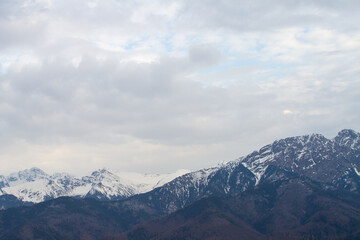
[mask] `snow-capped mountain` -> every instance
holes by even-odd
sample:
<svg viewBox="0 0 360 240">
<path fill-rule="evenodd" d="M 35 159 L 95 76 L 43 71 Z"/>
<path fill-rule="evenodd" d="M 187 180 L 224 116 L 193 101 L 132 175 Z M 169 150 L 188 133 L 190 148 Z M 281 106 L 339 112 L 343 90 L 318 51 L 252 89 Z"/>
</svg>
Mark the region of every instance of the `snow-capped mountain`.
<svg viewBox="0 0 360 240">
<path fill-rule="evenodd" d="M 201 198 L 212 195 L 220 196 L 235 195 L 245 191 L 256 187 L 261 181 L 263 175 L 267 172 L 267 177 L 272 176 L 268 170 L 269 165 L 282 171 L 291 173 L 311 179 L 326 189 L 340 190 L 345 190 L 360 193 L 360 134 L 352 130 L 341 130 L 334 139 L 326 139 L 323 135 L 315 134 L 288 138 L 276 141 L 246 156 L 225 164 L 212 168 L 189 173 L 179 177 L 161 187 L 144 194 L 134 197 L 128 200 L 136 199 L 136 201 L 145 202 L 151 206 L 168 213 L 184 207 Z"/>
<path fill-rule="evenodd" d="M 204 197 L 215 195 L 218 196 L 234 195 L 254 187 L 256 182 L 256 177 L 251 171 L 242 165 L 238 160 L 224 165 L 223 164 L 209 169 L 204 169 L 186 174 L 176 178 L 160 187 L 146 193 L 132 197 L 127 200 L 132 203 L 137 202 L 141 204 L 145 203 L 151 207 L 159 210 L 165 213 L 169 213 L 182 208 Z"/>
<path fill-rule="evenodd" d="M 66 173 L 57 173 L 49 175 L 37 167 L 10 174 L 9 176 L 0 176 L 0 195 L 10 194 L 25 202 L 31 202 L 36 203 L 62 196 L 83 197 L 91 197 L 103 200 L 117 200 L 148 191 L 165 183 L 172 180 L 180 175 L 189 172 L 185 170 L 170 174 L 151 174 L 129 173 L 113 173 L 105 169 L 94 171 L 90 176 L 86 176 L 79 178 Z"/>
<path fill-rule="evenodd" d="M 351 130 L 341 130 L 333 140 L 317 134 L 294 137 L 278 140 L 248 155 L 231 162 L 219 164 L 218 166 L 184 174 L 148 192 L 131 196 L 118 201 L 101 202 L 90 199 L 58 198 L 32 207 L 22 207 L 12 210 L 0 211 L 0 239 L 21 239 L 32 234 L 34 239 L 40 236 L 66 239 L 70 236 L 80 239 L 79 231 L 87 238 L 99 239 L 113 232 L 109 239 L 126 236 L 130 239 L 162 239 L 192 237 L 207 238 L 211 229 L 216 236 L 226 236 L 232 239 L 242 235 L 249 239 L 330 239 L 359 239 L 360 200 L 360 134 Z M 140 192 L 162 184 L 164 180 L 157 175 L 146 175 L 114 173 L 104 169 L 93 172 L 90 176 L 75 178 L 65 174 L 60 174 L 49 176 L 37 168 L 6 176 L 0 177 L 3 194 L 12 186 L 45 182 L 53 180 L 48 194 L 57 192 L 53 190 L 58 187 L 71 196 L 88 196 L 98 198 L 117 198 L 118 194 L 129 196 L 135 191 Z M 0 209 L 21 204 L 11 195 L 1 195 L 0 200 Z M 1 205 L 1 199 L 6 200 L 6 205 Z M 32 192 L 28 189 L 21 190 L 27 193 Z M 154 221 L 144 222 L 150 219 Z M 123 232 L 134 229 L 127 233 Z"/>
<path fill-rule="evenodd" d="M 283 171 L 305 177 L 317 182 L 323 188 L 336 190 L 340 189 L 360 194 L 360 134 L 352 130 L 341 130 L 335 138 L 328 139 L 321 135 L 316 134 L 294 137 L 278 140 L 246 156 L 230 162 L 221 164 L 215 167 L 192 172 L 181 170 L 175 173 L 163 175 L 130 173 L 114 173 L 104 169 L 95 171 L 89 176 L 77 178 L 67 174 L 60 174 L 48 175 L 39 169 L 34 168 L 5 176 L 0 176 L 0 194 L 11 194 L 24 201 L 33 202 L 40 202 L 45 200 L 62 196 L 85 197 L 91 197 L 103 200 L 116 200 L 128 198 L 133 202 L 145 203 L 164 212 L 171 212 L 184 207 L 201 198 L 212 195 L 220 196 L 235 195 L 250 189 L 256 188 L 269 167 L 273 166 Z"/>
<path fill-rule="evenodd" d="M 241 163 L 255 174 L 259 181 L 266 168 L 270 165 L 277 166 L 288 171 L 294 172 L 300 175 L 305 176 L 331 187 L 340 188 L 360 192 L 359 178 L 360 162 L 360 134 L 352 130 L 345 129 L 339 132 L 337 136 L 333 139 L 328 139 L 321 135 L 317 134 L 288 138 L 276 141 L 272 144 L 265 146 L 258 151 L 253 152 L 244 158 L 240 159 Z"/>
</svg>

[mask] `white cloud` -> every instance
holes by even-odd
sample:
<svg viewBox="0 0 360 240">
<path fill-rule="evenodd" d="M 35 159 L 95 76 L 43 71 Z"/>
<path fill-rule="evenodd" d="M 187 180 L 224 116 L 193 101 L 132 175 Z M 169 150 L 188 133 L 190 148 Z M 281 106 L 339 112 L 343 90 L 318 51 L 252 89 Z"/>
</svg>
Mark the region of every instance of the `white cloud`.
<svg viewBox="0 0 360 240">
<path fill-rule="evenodd" d="M 0 132 L 1 164 L 7 166 L 6 172 L 36 165 L 45 169 L 76 172 L 103 166 L 136 170 L 172 171 L 176 168 L 195 168 L 238 157 L 281 137 L 316 132 L 331 136 L 343 128 L 360 129 L 359 100 L 359 82 L 360 31 L 358 27 L 360 4 L 356 1 L 339 2 L 335 1 L 303 1 L 299 2 L 273 1 L 149 1 L 38 1 L 7 1 L 0 1 L 0 61 L 2 72 L 0 76 Z"/>
</svg>

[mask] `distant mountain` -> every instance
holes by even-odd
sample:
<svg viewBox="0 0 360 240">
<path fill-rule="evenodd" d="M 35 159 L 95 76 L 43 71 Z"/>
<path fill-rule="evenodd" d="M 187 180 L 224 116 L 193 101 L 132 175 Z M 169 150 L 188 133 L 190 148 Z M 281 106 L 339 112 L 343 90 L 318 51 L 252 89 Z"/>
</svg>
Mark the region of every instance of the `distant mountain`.
<svg viewBox="0 0 360 240">
<path fill-rule="evenodd" d="M 129 184 L 125 181 L 117 179 L 118 175 L 105 170 L 96 171 L 90 176 L 77 179 L 61 176 L 48 186 L 72 186 L 69 192 L 78 193 L 71 196 L 91 197 L 98 199 L 119 199 L 116 194 L 124 194 L 123 199 L 112 202 L 102 202 L 86 199 L 59 198 L 29 207 L 21 207 L 0 211 L 0 239 L 37 239 L 229 239 L 240 234 L 245 239 L 360 239 L 360 134 L 352 130 L 341 130 L 335 138 L 329 139 L 317 134 L 294 137 L 278 140 L 246 156 L 233 161 L 210 168 L 184 174 L 160 186 L 148 192 L 132 195 L 130 192 L 140 188 L 144 191 L 147 187 L 143 184 Z M 42 171 L 34 170 L 0 178 L 1 190 L 6 194 L 11 182 L 19 182 L 29 184 L 49 178 Z M 30 191 L 24 192 L 29 196 Z"/>
<path fill-rule="evenodd" d="M 245 191 L 235 196 L 203 198 L 169 215 L 162 216 L 162 212 L 145 204 L 131 203 L 126 200 L 111 202 L 92 199 L 84 199 L 60 198 L 44 202 L 31 207 L 21 207 L 0 211 L 0 239 L 6 239 L 99 239 L 126 240 L 159 239 L 238 239 L 240 235 L 243 240 L 288 239 L 360 239 L 360 195 L 344 190 L 339 191 L 325 190 L 316 182 L 292 172 L 287 171 L 273 165 L 269 165 L 255 189 Z"/>
<path fill-rule="evenodd" d="M 18 198 L 20 201 L 36 203 L 51 199 L 57 198 L 63 196 L 70 196 L 79 198 L 88 197 L 95 198 L 101 200 L 117 200 L 126 198 L 133 195 L 149 191 L 175 178 L 180 175 L 189 172 L 185 170 L 181 170 L 171 174 L 150 174 L 128 173 L 113 173 L 105 169 L 94 171 L 90 176 L 86 176 L 79 178 L 73 176 L 66 173 L 58 173 L 50 175 L 38 168 L 33 168 L 13 173 L 8 176 L 0 176 L 0 195 L 12 195 Z M 0 206 L 3 200 L 0 197 Z"/>
<path fill-rule="evenodd" d="M 231 162 L 214 167 L 189 173 L 184 169 L 172 174 L 157 175 L 153 174 L 123 173 L 114 173 L 104 169 L 95 171 L 89 176 L 78 178 L 65 173 L 49 175 L 37 168 L 22 171 L 5 176 L 0 176 L 0 194 L 8 194 L 16 196 L 19 200 L 36 203 L 62 196 L 83 197 L 90 197 L 102 200 L 117 200 L 124 199 L 137 194 L 146 193 L 137 199 L 148 202 L 168 213 L 184 207 L 201 198 L 214 195 L 219 196 L 234 195 L 249 189 L 254 188 L 269 165 L 278 166 L 285 170 L 297 173 L 319 182 L 326 188 L 335 189 L 344 189 L 354 192 L 360 193 L 360 135 L 356 131 L 344 129 L 333 139 L 328 139 L 321 135 L 316 134 L 294 137 L 278 140 L 246 156 Z M 162 186 L 152 192 L 152 189 Z"/>
</svg>

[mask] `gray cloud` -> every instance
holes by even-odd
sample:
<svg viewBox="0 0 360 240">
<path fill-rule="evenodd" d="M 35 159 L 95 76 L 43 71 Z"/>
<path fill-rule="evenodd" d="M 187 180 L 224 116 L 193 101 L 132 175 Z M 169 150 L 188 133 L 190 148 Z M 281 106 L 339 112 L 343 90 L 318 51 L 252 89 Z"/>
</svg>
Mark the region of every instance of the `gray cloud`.
<svg viewBox="0 0 360 240">
<path fill-rule="evenodd" d="M 126 170 L 165 172 L 180 168 L 198 168 L 238 157 L 278 138 L 315 132 L 331 137 L 342 128 L 359 129 L 359 74 L 360 32 L 357 25 L 359 4 L 355 1 L 274 1 L 155 1 L 148 3 L 133 1 L 78 1 L 69 7 L 70 1 L 19 1 L 0 2 L 0 29 L 4 34 L 0 41 L 0 61 L 3 71 L 0 75 L 0 157 L 2 165 L 11 160 L 4 171 L 13 171 L 23 167 L 37 165 L 51 171 L 69 171 L 78 172 L 104 166 Z"/>
<path fill-rule="evenodd" d="M 214 29 L 225 28 L 235 32 L 248 31 L 273 31 L 274 29 L 298 26 L 305 27 L 312 27 L 315 25 L 335 28 L 339 30 L 358 29 L 358 25 L 353 21 L 359 17 L 354 13 L 359 10 L 360 6 L 359 1 L 345 1 L 341 2 L 337 1 L 285 1 L 281 0 L 271 1 L 263 1 L 258 0 L 254 1 L 195 1 L 185 1 L 184 6 L 181 10 L 182 17 L 178 23 L 192 28 L 197 27 L 201 29 L 205 28 Z"/>
</svg>

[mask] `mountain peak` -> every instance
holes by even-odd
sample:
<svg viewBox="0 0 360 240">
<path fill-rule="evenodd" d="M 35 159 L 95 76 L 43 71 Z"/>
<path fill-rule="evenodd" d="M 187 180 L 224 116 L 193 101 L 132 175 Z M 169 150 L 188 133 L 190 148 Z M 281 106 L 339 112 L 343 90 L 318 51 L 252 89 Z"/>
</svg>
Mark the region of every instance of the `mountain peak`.
<svg viewBox="0 0 360 240">
<path fill-rule="evenodd" d="M 91 175 L 93 177 L 102 178 L 108 175 L 113 175 L 113 173 L 112 173 L 108 170 L 106 168 L 102 168 L 92 172 Z"/>
<path fill-rule="evenodd" d="M 43 175 L 47 175 L 44 171 L 37 167 L 33 167 L 29 169 L 30 172 Z"/>
<path fill-rule="evenodd" d="M 27 181 L 33 181 L 37 179 L 40 179 L 45 178 L 49 175 L 40 169 L 36 167 L 33 167 L 33 168 L 20 171 L 19 172 L 10 174 L 8 180 L 13 182 L 14 181 L 24 180 Z"/>
<path fill-rule="evenodd" d="M 359 167 L 358 154 L 357 152 L 360 148 L 360 134 L 350 129 L 343 129 L 332 141 L 319 134 L 313 134 L 276 140 L 273 144 L 263 147 L 260 151 L 256 151 L 242 159 L 241 163 L 252 171 L 260 179 L 263 173 L 265 168 L 271 164 L 275 165 L 289 171 L 312 178 L 320 182 L 325 182 L 338 181 L 347 170 L 356 167 L 356 172 Z"/>
<path fill-rule="evenodd" d="M 334 139 L 335 142 L 341 146 L 349 147 L 351 148 L 360 147 L 360 134 L 350 129 L 342 129 Z"/>
<path fill-rule="evenodd" d="M 339 130 L 338 136 L 356 136 L 358 135 L 354 130 L 350 129 L 344 129 L 340 131 Z"/>
<path fill-rule="evenodd" d="M 347 139 L 345 138 L 355 139 L 359 137 L 359 133 L 358 133 L 351 129 L 345 129 L 341 130 L 335 138 L 335 140 L 338 139 Z"/>
</svg>

